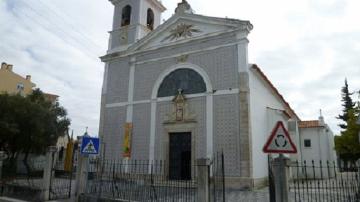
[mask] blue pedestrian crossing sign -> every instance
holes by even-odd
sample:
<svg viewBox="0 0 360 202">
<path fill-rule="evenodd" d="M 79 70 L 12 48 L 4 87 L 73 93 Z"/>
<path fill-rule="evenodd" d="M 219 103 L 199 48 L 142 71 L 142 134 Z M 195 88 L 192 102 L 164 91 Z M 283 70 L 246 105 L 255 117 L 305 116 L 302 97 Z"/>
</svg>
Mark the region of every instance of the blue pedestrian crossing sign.
<svg viewBox="0 0 360 202">
<path fill-rule="evenodd" d="M 80 147 L 81 154 L 98 154 L 99 152 L 99 144 L 100 146 L 99 138 L 87 137 L 83 137 L 82 140 L 81 149 Z"/>
</svg>

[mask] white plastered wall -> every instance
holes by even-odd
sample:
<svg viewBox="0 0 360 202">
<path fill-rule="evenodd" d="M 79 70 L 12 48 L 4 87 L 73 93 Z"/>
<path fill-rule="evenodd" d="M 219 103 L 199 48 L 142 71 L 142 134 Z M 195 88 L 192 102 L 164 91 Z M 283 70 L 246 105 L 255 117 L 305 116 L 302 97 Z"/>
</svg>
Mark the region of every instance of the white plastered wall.
<svg viewBox="0 0 360 202">
<path fill-rule="evenodd" d="M 313 160 L 318 163 L 321 159 L 324 162 L 328 161 L 332 162 L 332 161 L 336 160 L 336 157 L 334 149 L 334 139 L 332 132 L 328 128 L 324 127 L 316 127 L 312 128 L 304 128 L 300 129 L 301 144 L 302 148 L 303 160 L 307 160 L 305 161 L 310 162 Z M 304 144 L 304 140 L 307 139 L 311 140 L 311 147 L 305 147 Z"/>
<path fill-rule="evenodd" d="M 284 108 L 279 98 L 277 98 L 268 85 L 264 81 L 260 79 L 256 72 L 249 71 L 250 97 L 250 108 L 252 144 L 253 173 L 253 178 L 258 179 L 266 177 L 268 173 L 268 163 L 267 154 L 263 153 L 262 148 L 271 132 L 277 121 L 283 121 L 285 127 L 287 127 L 287 118 L 283 112 Z"/>
<path fill-rule="evenodd" d="M 300 130 L 301 144 L 301 152 L 303 155 L 303 161 L 305 161 L 309 164 L 313 159 L 316 163 L 317 162 L 322 159 L 325 159 L 325 156 L 322 156 L 324 152 L 324 148 L 323 148 L 325 144 L 321 144 L 322 134 L 322 128 L 315 127 L 317 128 L 303 128 Z M 306 140 L 310 140 L 311 142 L 311 146 L 309 147 L 305 147 L 304 142 Z M 328 141 L 326 141 L 322 143 L 326 143 Z"/>
</svg>

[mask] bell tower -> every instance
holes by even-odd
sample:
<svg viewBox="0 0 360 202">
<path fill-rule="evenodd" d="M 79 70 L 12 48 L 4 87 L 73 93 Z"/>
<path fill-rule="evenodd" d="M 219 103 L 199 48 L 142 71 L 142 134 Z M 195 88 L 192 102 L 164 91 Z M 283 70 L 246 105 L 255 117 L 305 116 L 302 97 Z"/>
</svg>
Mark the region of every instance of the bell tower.
<svg viewBox="0 0 360 202">
<path fill-rule="evenodd" d="M 113 23 L 113 27 L 110 33 L 109 52 L 120 50 L 126 50 L 128 46 L 132 44 L 146 35 L 160 25 L 161 19 L 161 13 L 167 9 L 157 0 L 109 0 L 115 7 L 114 12 Z"/>
</svg>

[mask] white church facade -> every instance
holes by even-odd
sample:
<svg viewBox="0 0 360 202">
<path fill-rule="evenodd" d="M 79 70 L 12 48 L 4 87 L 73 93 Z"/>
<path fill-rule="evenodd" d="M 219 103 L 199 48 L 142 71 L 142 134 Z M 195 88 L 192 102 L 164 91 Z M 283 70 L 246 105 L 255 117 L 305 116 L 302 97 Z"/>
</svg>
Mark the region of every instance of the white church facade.
<svg viewBox="0 0 360 202">
<path fill-rule="evenodd" d="M 261 149 L 275 124 L 279 120 L 289 124 L 289 131 L 298 146 L 301 142 L 298 124 L 300 119 L 257 65 L 248 64 L 248 35 L 253 27 L 251 22 L 233 19 L 210 17 L 194 14 L 188 2 L 183 0 L 178 6 L 174 15 L 161 24 L 161 13 L 166 9 L 158 0 L 110 0 L 115 7 L 113 29 L 110 33 L 109 49 L 106 55 L 101 58 L 105 65 L 104 79 L 102 93 L 99 136 L 104 146 L 102 151 L 105 158 L 118 159 L 126 158 L 144 160 L 166 160 L 169 171 L 173 168 L 191 169 L 191 165 L 199 158 L 212 158 L 214 153 L 223 151 L 225 156 L 225 173 L 228 186 L 253 187 L 265 183 L 267 179 L 267 157 Z M 301 160 L 301 155 L 296 155 L 291 158 Z M 188 171 L 189 175 L 194 175 L 194 171 Z M 179 175 L 176 170 L 171 175 Z M 123 146 L 127 147 L 125 156 Z"/>
</svg>

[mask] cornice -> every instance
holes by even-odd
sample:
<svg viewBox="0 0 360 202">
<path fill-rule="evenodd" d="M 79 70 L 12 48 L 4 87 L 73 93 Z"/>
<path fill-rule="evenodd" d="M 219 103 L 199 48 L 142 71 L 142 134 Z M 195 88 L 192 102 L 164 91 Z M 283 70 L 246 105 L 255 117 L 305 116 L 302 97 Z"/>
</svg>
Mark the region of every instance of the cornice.
<svg viewBox="0 0 360 202">
<path fill-rule="evenodd" d="M 185 39 L 170 43 L 164 45 L 156 46 L 147 49 L 133 50 L 128 50 L 113 52 L 111 52 L 105 55 L 100 57 L 100 59 L 104 62 L 106 62 L 116 58 L 128 57 L 128 56 L 140 54 L 160 49 L 189 43 L 189 44 L 197 42 L 204 42 L 210 40 L 212 40 L 217 37 L 224 35 L 230 35 L 239 31 L 244 31 L 240 29 L 235 29 L 237 30 L 231 30 L 224 32 L 218 32 L 207 35 L 205 35 L 197 37 Z M 248 42 L 248 39 L 245 37 L 233 42 L 239 42 L 244 41 L 244 40 Z"/>
<path fill-rule="evenodd" d="M 123 0 L 108 0 L 114 5 L 115 5 L 121 2 Z"/>
<path fill-rule="evenodd" d="M 165 12 L 163 11 L 167 10 L 165 6 L 160 2 L 157 0 L 146 0 L 148 1 L 152 4 L 153 4 L 160 9 L 161 12 Z"/>
</svg>

